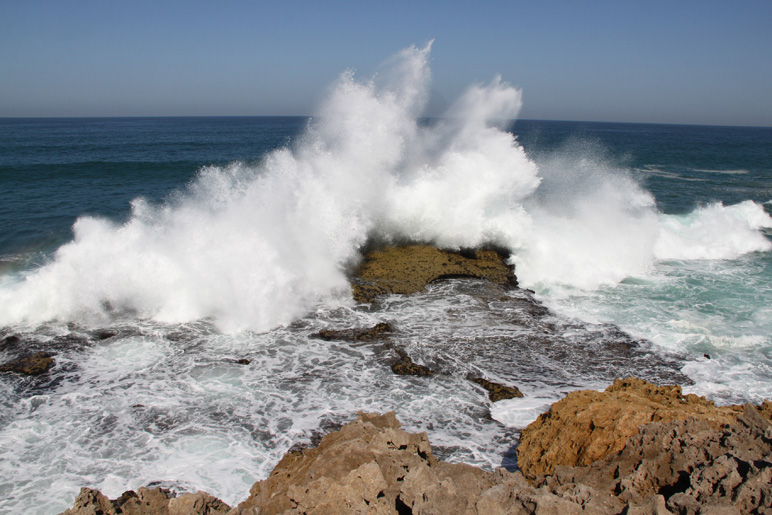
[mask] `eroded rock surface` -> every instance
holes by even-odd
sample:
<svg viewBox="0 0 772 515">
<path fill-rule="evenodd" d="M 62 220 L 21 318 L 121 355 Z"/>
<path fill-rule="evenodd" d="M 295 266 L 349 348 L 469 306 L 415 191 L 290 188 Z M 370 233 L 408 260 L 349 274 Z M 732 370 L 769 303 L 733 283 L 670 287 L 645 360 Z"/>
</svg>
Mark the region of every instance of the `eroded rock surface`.
<svg viewBox="0 0 772 515">
<path fill-rule="evenodd" d="M 553 473 L 555 465 L 584 466 L 622 449 L 629 438 L 637 434 L 640 426 L 653 422 L 669 422 L 694 417 L 707 423 L 715 429 L 734 421 L 743 410 L 742 406 L 716 407 L 714 403 L 696 395 L 682 395 L 681 386 L 658 386 L 636 378 L 630 378 L 623 380 L 617 380 L 603 392 L 588 390 L 572 392 L 558 402 L 522 431 L 517 451 L 518 465 L 527 477 Z"/>
<path fill-rule="evenodd" d="M 639 504 L 654 497 L 662 497 L 661 504 L 672 512 L 682 514 L 705 513 L 745 514 L 754 513 L 772 513 L 772 425 L 753 405 L 746 405 L 736 421 L 720 429 L 714 429 L 708 421 L 694 418 L 666 423 L 654 423 L 643 426 L 637 434 L 629 440 L 623 450 L 587 467 L 558 467 L 552 476 L 542 477 L 536 482 L 557 493 L 580 483 L 617 502 L 619 510 L 627 504 Z"/>
<path fill-rule="evenodd" d="M 387 293 L 408 294 L 420 291 L 429 283 L 445 277 L 463 277 L 484 278 L 501 285 L 517 286 L 517 281 L 512 267 L 494 250 L 478 249 L 468 257 L 456 252 L 441 250 L 429 245 L 409 245 L 407 246 L 395 246 L 367 253 L 363 261 L 355 273 L 352 282 L 353 296 L 357 302 L 371 302 L 378 295 Z"/>
<path fill-rule="evenodd" d="M 316 448 L 288 452 L 267 478 L 254 484 L 247 499 L 233 509 L 204 492 L 173 497 L 166 490 L 140 488 L 111 501 L 96 490 L 83 489 L 67 515 L 168 514 L 215 514 L 242 515 L 275 514 L 491 514 L 652 514 L 772 514 L 772 425 L 761 413 L 770 407 L 766 402 L 760 411 L 752 405 L 725 410 L 730 422 L 716 424 L 724 414 L 664 422 L 644 423 L 621 449 L 585 467 L 554 466 L 554 474 L 537 476 L 531 483 L 519 472 L 511 473 L 501 469 L 491 473 L 468 465 L 444 463 L 433 456 L 426 433 L 414 434 L 403 431 L 393 412 L 382 415 L 361 413 L 356 420 L 324 436 Z M 685 409 L 700 413 L 710 409 L 707 400 L 682 396 L 676 387 L 659 387 L 634 380 L 624 380 L 611 387 L 611 394 L 637 388 L 641 395 L 657 406 L 675 405 L 679 395 Z M 584 418 L 583 410 L 598 415 L 589 404 L 575 414 Z"/>
</svg>

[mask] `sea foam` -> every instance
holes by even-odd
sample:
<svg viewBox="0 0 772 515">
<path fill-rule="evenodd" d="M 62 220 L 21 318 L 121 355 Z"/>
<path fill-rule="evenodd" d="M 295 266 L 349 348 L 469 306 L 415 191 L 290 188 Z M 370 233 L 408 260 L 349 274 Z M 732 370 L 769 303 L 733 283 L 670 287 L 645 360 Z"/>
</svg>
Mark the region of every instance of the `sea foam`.
<svg viewBox="0 0 772 515">
<path fill-rule="evenodd" d="M 706 206 L 683 218 L 658 214 L 652 195 L 622 171 L 585 156 L 562 155 L 536 166 L 506 127 L 521 109 L 521 92 L 497 77 L 488 83 L 472 85 L 436 123 L 421 123 L 430 83 L 429 46 L 402 50 L 377 77 L 361 80 L 349 71 L 343 73 L 298 142 L 267 154 L 259 165 L 236 164 L 202 169 L 197 179 L 173 200 L 157 206 L 136 198 L 130 219 L 122 226 L 105 219 L 82 217 L 73 225 L 74 239 L 56 252 L 50 263 L 0 287 L 0 324 L 36 324 L 48 320 L 77 320 L 83 323 L 102 323 L 125 315 L 172 323 L 211 318 L 222 331 L 265 330 L 293 321 L 322 301 L 347 302 L 349 288 L 345 272 L 360 259 L 359 250 L 373 236 L 386 241 L 423 241 L 453 249 L 492 243 L 510 249 L 522 284 L 534 287 L 559 283 L 590 289 L 646 273 L 656 259 L 707 259 L 731 257 L 770 248 L 759 228 L 772 226 L 772 218 L 751 201 L 737 206 Z"/>
</svg>

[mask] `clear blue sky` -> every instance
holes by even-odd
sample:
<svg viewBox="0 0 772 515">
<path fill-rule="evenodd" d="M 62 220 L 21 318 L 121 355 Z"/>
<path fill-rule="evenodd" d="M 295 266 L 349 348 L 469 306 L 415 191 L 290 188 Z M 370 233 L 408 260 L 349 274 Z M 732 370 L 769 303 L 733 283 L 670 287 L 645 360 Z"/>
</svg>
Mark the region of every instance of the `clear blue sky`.
<svg viewBox="0 0 772 515">
<path fill-rule="evenodd" d="M 381 62 L 404 47 L 435 39 L 431 60 L 435 99 L 452 101 L 473 81 L 488 81 L 497 74 L 524 91 L 522 118 L 772 126 L 772 0 L 694 1 L 492 1 L 475 3 L 468 1 L 218 1 L 0 0 L 0 116 L 242 115 L 309 115 L 335 77 L 348 67 L 365 77 L 373 73 Z"/>
</svg>

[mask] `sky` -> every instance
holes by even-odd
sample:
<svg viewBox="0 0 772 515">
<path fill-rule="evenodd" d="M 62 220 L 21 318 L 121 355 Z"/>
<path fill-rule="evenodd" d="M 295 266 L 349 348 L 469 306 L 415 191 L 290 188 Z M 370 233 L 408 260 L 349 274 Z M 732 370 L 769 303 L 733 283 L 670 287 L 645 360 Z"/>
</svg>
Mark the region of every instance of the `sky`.
<svg viewBox="0 0 772 515">
<path fill-rule="evenodd" d="M 692 1 L 482 1 L 317 1 L 37 0 L 0 0 L 0 117 L 69 116 L 312 115 L 331 84 L 347 68 L 366 79 L 390 56 L 412 44 L 421 47 L 432 40 L 432 115 L 474 83 L 487 82 L 497 76 L 523 90 L 522 118 L 566 120 L 772 126 L 772 0 Z"/>
</svg>

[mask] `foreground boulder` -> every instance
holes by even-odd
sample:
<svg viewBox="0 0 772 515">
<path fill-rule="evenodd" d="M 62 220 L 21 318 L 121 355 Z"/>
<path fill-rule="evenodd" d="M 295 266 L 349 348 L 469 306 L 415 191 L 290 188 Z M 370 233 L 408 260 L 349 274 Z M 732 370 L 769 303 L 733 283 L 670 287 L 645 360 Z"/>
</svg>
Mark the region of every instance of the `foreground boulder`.
<svg viewBox="0 0 772 515">
<path fill-rule="evenodd" d="M 617 380 L 603 392 L 588 390 L 572 392 L 552 406 L 522 431 L 517 451 L 518 465 L 526 476 L 532 478 L 538 475 L 552 473 L 556 465 L 584 466 L 622 449 L 630 437 L 637 434 L 640 426 L 653 422 L 669 422 L 693 417 L 706 422 L 713 428 L 717 429 L 734 421 L 743 410 L 742 406 L 716 407 L 714 403 L 696 395 L 682 395 L 681 386 L 657 386 L 637 378 L 629 378 L 624 380 Z"/>
<path fill-rule="evenodd" d="M 439 279 L 450 277 L 460 277 L 483 278 L 495 283 L 515 287 L 517 282 L 512 265 L 508 265 L 503 257 L 495 250 L 479 249 L 466 255 L 457 252 L 441 250 L 429 245 L 410 245 L 406 246 L 394 246 L 367 253 L 352 280 L 353 298 L 358 302 L 371 302 L 376 296 L 387 293 L 402 294 L 416 293 L 424 289 L 426 285 Z"/>
<path fill-rule="evenodd" d="M 542 477 L 537 483 L 555 493 L 574 488 L 579 484 L 617 503 L 618 512 L 626 505 L 638 505 L 655 498 L 661 507 L 660 513 L 694 514 L 698 513 L 735 514 L 772 513 L 772 425 L 753 405 L 746 405 L 735 422 L 719 430 L 714 429 L 708 421 L 694 418 L 684 421 L 676 421 L 666 424 L 654 423 L 643 426 L 637 434 L 629 440 L 623 450 L 587 467 L 557 467 L 553 475 Z"/>
</svg>

